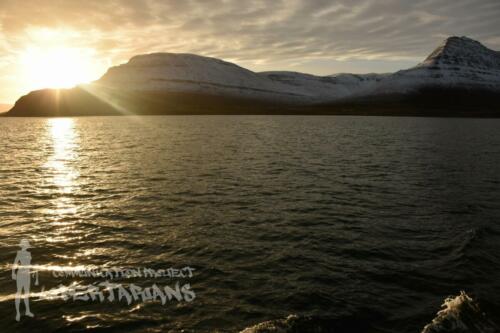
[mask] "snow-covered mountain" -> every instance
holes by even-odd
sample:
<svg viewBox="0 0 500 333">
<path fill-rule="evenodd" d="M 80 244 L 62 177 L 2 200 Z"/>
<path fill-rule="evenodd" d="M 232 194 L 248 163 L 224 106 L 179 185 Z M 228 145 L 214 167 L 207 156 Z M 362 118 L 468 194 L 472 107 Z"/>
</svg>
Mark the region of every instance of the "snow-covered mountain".
<svg viewBox="0 0 500 333">
<path fill-rule="evenodd" d="M 383 101 L 390 96 L 398 96 L 398 101 L 411 95 L 413 104 L 417 95 L 430 90 L 460 91 L 458 95 L 464 98 L 462 91 L 473 91 L 477 100 L 477 92 L 486 93 L 488 101 L 498 98 L 500 91 L 500 53 L 487 48 L 480 43 L 466 37 L 449 37 L 422 62 L 413 68 L 386 74 L 341 74 L 325 76 L 318 76 L 294 72 L 268 72 L 256 73 L 231 63 L 219 59 L 190 54 L 158 53 L 135 56 L 126 63 L 109 69 L 104 76 L 92 84 L 78 87 L 81 93 L 73 92 L 68 95 L 83 96 L 78 103 L 91 103 L 92 96 L 127 113 L 168 113 L 179 105 L 184 106 L 183 113 L 190 112 L 189 108 L 202 109 L 211 105 L 220 109 L 228 106 L 232 108 L 244 105 L 251 108 L 252 103 L 293 106 L 311 109 L 315 107 L 363 100 L 365 108 L 371 97 Z M 20 99 L 10 114 L 36 113 L 37 104 L 35 95 L 41 98 L 42 93 L 36 92 Z M 44 106 L 44 114 L 50 113 L 51 106 Z M 418 100 L 429 99 L 430 94 L 426 93 Z M 84 104 L 76 114 L 84 113 Z M 71 99 L 66 102 L 71 107 Z M 336 113 L 332 106 L 331 113 Z M 303 109 L 302 113 L 310 112 Z"/>
<path fill-rule="evenodd" d="M 133 57 L 128 63 L 112 68 L 97 82 L 106 86 L 145 91 L 163 91 L 194 92 L 247 97 L 306 102 L 328 102 L 343 98 L 384 93 L 400 93 L 415 90 L 425 85 L 462 87 L 466 88 L 475 87 L 491 89 L 500 89 L 500 53 L 487 48 L 478 42 L 466 37 L 451 37 L 447 39 L 420 64 L 415 67 L 390 74 L 368 74 L 364 75 L 346 74 L 319 76 L 294 72 L 271 72 L 255 73 L 231 63 L 217 59 L 188 54 L 158 53 Z"/>
<path fill-rule="evenodd" d="M 197 93 L 278 101 L 283 101 L 302 104 L 324 102 L 357 95 L 374 89 L 377 84 L 388 75 L 370 74 L 365 75 L 343 74 L 324 76 L 318 76 L 295 72 L 268 72 L 256 73 L 234 64 L 218 59 L 191 54 L 155 53 L 133 57 L 128 63 L 115 67 L 110 68 L 104 76 L 95 83 L 103 87 L 123 89 L 138 91 L 161 91 Z"/>
<path fill-rule="evenodd" d="M 385 91 L 396 92 L 404 92 L 413 91 L 423 87 L 428 87 L 478 89 L 485 89 L 493 91 L 500 91 L 500 53 L 487 48 L 480 43 L 467 37 L 451 37 L 447 39 L 437 48 L 420 64 L 415 67 L 397 72 L 387 77 L 375 91 L 376 93 Z"/>
<path fill-rule="evenodd" d="M 218 59 L 191 54 L 158 53 L 136 56 L 127 63 L 116 67 L 110 68 L 104 76 L 95 83 L 110 88 L 115 88 L 139 91 L 159 91 L 201 93 L 218 95 L 237 96 L 256 98 L 288 100 L 300 100 L 308 97 L 299 89 L 290 89 L 263 76 L 241 67 L 235 64 Z"/>
<path fill-rule="evenodd" d="M 420 64 L 412 68 L 389 74 L 367 74 L 363 75 L 347 74 L 334 75 L 323 77 L 313 76 L 305 74 L 272 72 L 262 73 L 270 78 L 291 86 L 297 87 L 309 95 L 314 97 L 320 102 L 331 102 L 339 99 L 386 94 L 402 94 L 416 92 L 423 88 L 445 88 L 482 89 L 500 92 L 500 53 L 487 48 L 480 43 L 467 37 L 449 37 Z"/>
<path fill-rule="evenodd" d="M 489 49 L 484 46 L 479 42 L 466 37 L 449 37 L 427 57 L 419 66 L 450 68 L 457 67 L 474 68 L 478 70 L 493 70 L 500 71 L 500 53 Z"/>
</svg>

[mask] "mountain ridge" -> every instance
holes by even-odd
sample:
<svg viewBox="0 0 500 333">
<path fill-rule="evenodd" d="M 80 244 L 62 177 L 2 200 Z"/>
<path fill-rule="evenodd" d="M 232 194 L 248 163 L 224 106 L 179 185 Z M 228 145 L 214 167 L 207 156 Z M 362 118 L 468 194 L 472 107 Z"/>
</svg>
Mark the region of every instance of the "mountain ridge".
<svg viewBox="0 0 500 333">
<path fill-rule="evenodd" d="M 298 113 L 314 114 L 319 107 L 324 112 L 324 108 L 330 107 L 332 115 L 341 112 L 339 106 L 355 109 L 361 104 L 366 111 L 370 107 L 366 100 L 385 101 L 389 105 L 395 101 L 407 101 L 401 104 L 404 108 L 412 108 L 411 103 L 416 103 L 414 97 L 420 95 L 423 100 L 432 95 L 436 99 L 435 91 L 442 91 L 447 95 L 454 91 L 461 96 L 467 95 L 474 98 L 474 103 L 468 103 L 470 108 L 476 107 L 491 110 L 487 113 L 497 115 L 496 99 L 500 90 L 500 53 L 487 48 L 479 42 L 466 37 L 453 37 L 448 38 L 418 65 L 408 69 L 386 74 L 341 74 L 321 76 L 296 72 L 278 71 L 254 72 L 224 60 L 187 53 L 154 53 L 134 56 L 126 63 L 112 67 L 98 80 L 88 85 L 82 85 L 61 94 L 69 96 L 65 101 L 68 111 L 72 106 L 70 97 L 80 95 L 79 104 L 85 101 L 107 111 L 83 111 L 84 105 L 80 106 L 77 115 L 98 114 L 189 114 L 199 112 L 204 108 L 231 108 L 243 113 L 262 113 L 261 109 L 252 111 L 252 104 L 265 109 L 272 113 L 281 112 L 275 108 L 288 109 Z M 56 106 L 41 100 L 43 95 L 50 94 L 49 89 L 43 93 L 32 93 L 19 99 L 8 115 L 49 115 L 55 113 Z M 106 104 L 120 112 L 111 112 L 100 104 Z M 462 107 L 462 103 L 456 106 L 452 99 L 449 103 L 449 108 Z M 74 112 L 65 112 L 63 107 L 62 114 L 74 115 Z M 101 102 L 92 102 L 92 96 Z M 171 104 L 175 99 L 180 105 Z M 206 113 L 217 113 L 216 109 Z M 145 96 L 156 99 L 150 101 Z M 187 97 L 200 100 L 191 101 Z M 447 108 L 444 103 L 439 108 Z M 60 104 L 57 113 L 61 114 Z"/>
</svg>

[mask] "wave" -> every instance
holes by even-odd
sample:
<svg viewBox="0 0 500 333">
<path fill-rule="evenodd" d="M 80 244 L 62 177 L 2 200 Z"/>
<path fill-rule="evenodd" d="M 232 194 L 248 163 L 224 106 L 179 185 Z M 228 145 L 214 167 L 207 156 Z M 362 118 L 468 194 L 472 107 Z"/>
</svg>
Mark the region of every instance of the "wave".
<svg viewBox="0 0 500 333">
<path fill-rule="evenodd" d="M 299 332 L 328 332 L 322 329 L 321 324 L 315 322 L 309 319 L 313 318 L 300 317 L 296 315 L 289 315 L 287 318 L 274 320 L 263 322 L 251 327 L 247 328 L 239 333 L 276 333 Z"/>
<path fill-rule="evenodd" d="M 459 296 L 446 298 L 441 309 L 431 323 L 425 326 L 421 333 L 491 333 L 500 332 L 499 326 L 486 316 L 479 306 L 479 303 L 462 290 Z"/>
<path fill-rule="evenodd" d="M 421 333 L 496 333 L 500 332 L 500 327 L 488 317 L 481 309 L 478 302 L 468 295 L 462 290 L 460 295 L 449 297 L 445 299 L 441 309 L 431 323 L 424 327 Z M 369 323 L 362 323 L 359 321 L 328 320 L 312 317 L 294 315 L 290 315 L 283 319 L 270 320 L 247 328 L 239 333 L 303 333 L 312 332 L 316 333 L 333 332 L 370 332 L 374 330 Z"/>
<path fill-rule="evenodd" d="M 286 319 L 267 321 L 245 329 L 239 333 L 258 333 L 267 331 L 276 332 L 286 332 L 290 329 L 292 320 L 293 321 L 299 317 L 295 315 L 289 315 Z"/>
<path fill-rule="evenodd" d="M 372 320 L 361 320 L 358 317 L 349 315 L 344 317 L 337 318 L 333 318 L 318 316 L 301 316 L 293 314 L 283 319 L 272 320 L 263 322 L 247 328 L 239 333 L 304 333 L 311 332 L 316 333 L 363 332 L 373 332 Z M 375 319 L 376 313 L 367 314 L 370 318 Z"/>
</svg>

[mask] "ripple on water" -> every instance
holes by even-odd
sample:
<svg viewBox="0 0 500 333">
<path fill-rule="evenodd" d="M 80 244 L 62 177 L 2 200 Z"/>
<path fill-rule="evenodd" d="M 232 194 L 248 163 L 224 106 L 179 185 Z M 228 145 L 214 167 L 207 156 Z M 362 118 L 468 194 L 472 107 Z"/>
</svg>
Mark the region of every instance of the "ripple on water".
<svg viewBox="0 0 500 333">
<path fill-rule="evenodd" d="M 82 331 L 86 329 L 153 331 L 235 331 L 259 332 L 258 327 L 293 327 L 299 331 L 336 328 L 341 331 L 419 332 L 432 319 L 444 297 L 470 290 L 493 318 L 500 317 L 500 250 L 499 206 L 500 124 L 497 120 L 354 117 L 140 117 L 94 118 L 24 119 L 1 118 L 0 127 L 0 256 L 3 263 L 0 278 L 0 316 L 7 319 L 5 330 L 17 330 L 11 297 L 16 290 L 9 272 L 20 238 L 31 240 L 33 263 L 40 266 L 40 282 L 47 288 L 101 281 L 93 278 L 57 279 L 50 270 L 81 265 L 85 267 L 196 267 L 195 277 L 190 281 L 198 296 L 193 303 L 170 303 L 140 302 L 133 304 L 65 301 L 34 295 L 35 320 L 23 322 L 21 331 L 46 330 Z M 146 286 L 151 280 L 136 280 L 137 285 Z M 171 284 L 170 279 L 159 279 L 158 284 Z"/>
</svg>

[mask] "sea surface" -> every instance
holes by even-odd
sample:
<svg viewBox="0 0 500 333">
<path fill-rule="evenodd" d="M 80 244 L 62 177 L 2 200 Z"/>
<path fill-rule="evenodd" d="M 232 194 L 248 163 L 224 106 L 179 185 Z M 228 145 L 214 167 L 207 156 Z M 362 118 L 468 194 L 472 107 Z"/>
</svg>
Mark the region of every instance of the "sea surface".
<svg viewBox="0 0 500 333">
<path fill-rule="evenodd" d="M 70 331 L 123 332 L 237 332 L 270 320 L 300 318 L 298 332 L 419 332 L 434 319 L 446 297 L 467 293 L 493 322 L 500 317 L 500 120 L 378 117 L 318 116 L 156 116 L 146 117 L 32 118 L 0 118 L 0 332 Z M 30 241 L 31 271 L 38 272 L 38 286 L 32 277 L 30 306 L 35 318 L 22 316 L 17 323 L 14 299 L 17 288 L 10 272 L 22 238 Z M 100 272 L 129 272 L 121 276 L 71 276 L 68 272 L 93 270 Z M 156 271 L 158 276 L 130 274 L 141 267 Z M 142 292 L 128 304 L 126 295 L 134 288 Z M 173 291 L 162 305 L 161 296 L 167 296 L 165 285 Z M 154 284 L 159 289 L 154 297 L 147 297 Z M 95 287 L 94 301 L 89 295 L 88 285 Z"/>
</svg>

